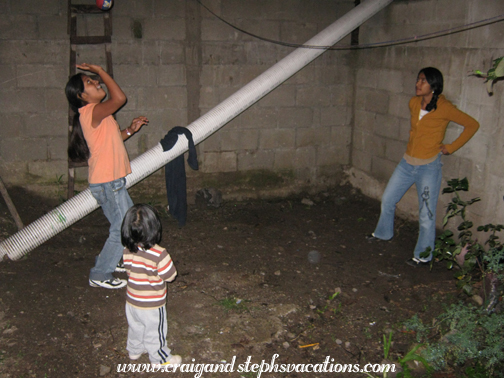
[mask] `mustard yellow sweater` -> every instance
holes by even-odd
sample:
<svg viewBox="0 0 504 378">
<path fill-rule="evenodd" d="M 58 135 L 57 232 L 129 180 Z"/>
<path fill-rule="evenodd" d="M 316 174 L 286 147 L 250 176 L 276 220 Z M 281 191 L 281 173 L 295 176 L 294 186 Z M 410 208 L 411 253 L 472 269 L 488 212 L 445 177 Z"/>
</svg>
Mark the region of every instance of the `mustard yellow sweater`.
<svg viewBox="0 0 504 378">
<path fill-rule="evenodd" d="M 411 125 L 409 141 L 407 145 L 406 154 L 412 157 L 420 159 L 428 159 L 434 157 L 439 153 L 445 134 L 448 123 L 452 121 L 464 127 L 463 133 L 452 143 L 444 145 L 451 155 L 454 152 L 464 145 L 475 134 L 479 127 L 479 123 L 470 116 L 459 110 L 449 101 L 442 95 L 440 95 L 437 104 L 437 109 L 432 111 L 425 115 L 419 121 L 419 115 L 421 108 L 421 102 L 422 98 L 418 96 L 413 97 L 409 103 L 411 118 Z"/>
</svg>

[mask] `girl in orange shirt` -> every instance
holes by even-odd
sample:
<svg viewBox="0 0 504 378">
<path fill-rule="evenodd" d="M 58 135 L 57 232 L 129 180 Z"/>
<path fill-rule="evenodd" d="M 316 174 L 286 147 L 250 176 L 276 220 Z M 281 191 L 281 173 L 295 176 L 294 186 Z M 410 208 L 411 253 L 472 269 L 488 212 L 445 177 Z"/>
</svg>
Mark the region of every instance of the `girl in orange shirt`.
<svg viewBox="0 0 504 378">
<path fill-rule="evenodd" d="M 123 247 L 121 243 L 121 224 L 126 212 L 133 204 L 126 188 L 126 175 L 131 172 L 128 156 L 123 142 L 148 122 L 147 118 L 142 116 L 135 118 L 128 128 L 121 130 L 112 115 L 126 103 L 126 96 L 117 84 L 100 66 L 84 63 L 76 66 L 77 68 L 99 75 L 103 83 L 107 87 L 109 94 L 107 100 L 103 101 L 107 95 L 99 82 L 82 73 L 77 74 L 71 77 L 66 86 L 66 95 L 71 107 L 76 113 L 68 150 L 69 158 L 73 161 L 88 161 L 89 171 L 88 179 L 92 195 L 97 201 L 110 223 L 109 236 L 102 250 L 96 259 L 95 266 L 90 270 L 89 281 L 90 286 L 114 289 L 123 287 L 127 284 L 126 280 L 116 278 L 111 274 L 115 271 L 122 272 L 126 270 L 121 262 Z"/>
</svg>

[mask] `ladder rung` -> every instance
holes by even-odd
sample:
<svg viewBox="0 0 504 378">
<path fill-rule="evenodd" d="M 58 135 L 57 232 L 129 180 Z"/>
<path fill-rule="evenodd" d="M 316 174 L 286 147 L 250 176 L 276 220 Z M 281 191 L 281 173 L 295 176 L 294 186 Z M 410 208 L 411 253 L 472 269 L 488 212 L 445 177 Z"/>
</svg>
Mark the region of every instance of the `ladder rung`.
<svg viewBox="0 0 504 378">
<path fill-rule="evenodd" d="M 94 44 L 102 44 L 111 43 L 111 37 L 109 36 L 71 36 L 70 41 L 71 44 L 79 45 Z"/>
<path fill-rule="evenodd" d="M 72 4 L 70 7 L 71 13 L 76 14 L 103 14 L 104 12 L 95 5 L 77 4 Z"/>
</svg>

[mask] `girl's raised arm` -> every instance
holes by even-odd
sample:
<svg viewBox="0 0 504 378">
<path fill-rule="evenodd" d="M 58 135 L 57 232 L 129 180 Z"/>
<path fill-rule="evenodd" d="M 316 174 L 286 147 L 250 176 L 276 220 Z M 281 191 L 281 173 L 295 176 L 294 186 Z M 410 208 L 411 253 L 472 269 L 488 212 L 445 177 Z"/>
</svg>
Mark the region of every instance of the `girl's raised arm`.
<svg viewBox="0 0 504 378">
<path fill-rule="evenodd" d="M 108 89 L 109 95 L 108 99 L 106 101 L 100 102 L 94 107 L 93 113 L 92 126 L 97 127 L 104 118 L 115 113 L 120 107 L 124 105 L 126 101 L 126 97 L 124 93 L 121 89 L 108 73 L 101 67 L 97 65 L 83 63 L 77 65 L 77 68 L 91 72 L 99 75 L 101 79 Z"/>
</svg>

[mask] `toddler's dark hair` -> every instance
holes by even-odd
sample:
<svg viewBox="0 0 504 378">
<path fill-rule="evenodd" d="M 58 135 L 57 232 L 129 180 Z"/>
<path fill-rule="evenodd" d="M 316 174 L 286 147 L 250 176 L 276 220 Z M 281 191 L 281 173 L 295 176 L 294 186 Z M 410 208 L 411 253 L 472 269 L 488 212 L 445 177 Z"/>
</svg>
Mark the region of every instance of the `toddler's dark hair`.
<svg viewBox="0 0 504 378">
<path fill-rule="evenodd" d="M 155 210 L 150 206 L 146 204 L 136 204 L 129 209 L 124 217 L 121 229 L 121 243 L 132 252 L 137 252 L 139 247 L 145 249 L 149 249 L 155 245 L 160 243 L 162 234 L 162 226 L 159 218 Z"/>
</svg>

